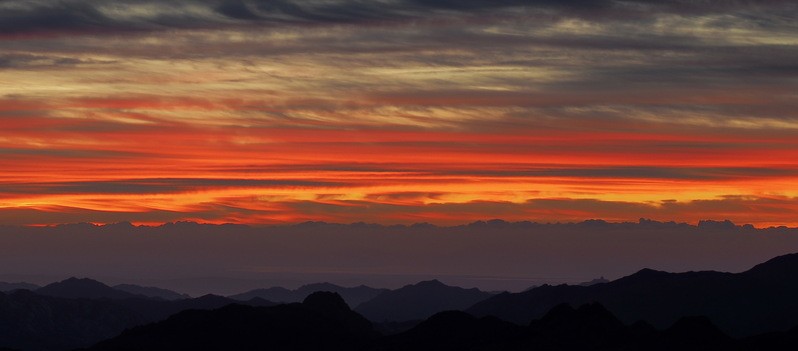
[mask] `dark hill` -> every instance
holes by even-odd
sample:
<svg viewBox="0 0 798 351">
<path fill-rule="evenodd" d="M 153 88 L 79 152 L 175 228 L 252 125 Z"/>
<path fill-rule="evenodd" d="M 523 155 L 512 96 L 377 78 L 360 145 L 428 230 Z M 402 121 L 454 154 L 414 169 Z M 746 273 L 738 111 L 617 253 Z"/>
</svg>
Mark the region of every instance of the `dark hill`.
<svg viewBox="0 0 798 351">
<path fill-rule="evenodd" d="M 67 298 L 106 299 L 117 299 L 142 298 L 146 296 L 134 294 L 124 291 L 112 288 L 100 282 L 86 278 L 81 279 L 73 277 L 62 281 L 52 283 L 36 290 L 35 292 L 40 295 Z"/>
<path fill-rule="evenodd" d="M 466 311 L 478 316 L 492 315 L 510 321 L 523 324 L 541 317 L 548 310 L 561 303 L 578 305 L 596 301 L 604 305 L 626 323 L 644 320 L 659 328 L 666 328 L 684 316 L 699 315 L 706 316 L 724 332 L 736 336 L 746 336 L 774 330 L 785 330 L 798 324 L 798 289 L 798 255 L 779 256 L 746 272 L 736 274 L 713 272 L 670 273 L 646 269 L 629 276 L 611 282 L 589 286 L 544 286 L 519 293 L 504 293 L 476 304 Z"/>
<path fill-rule="evenodd" d="M 302 303 L 284 304 L 271 307 L 257 307 L 233 305 L 210 311 L 188 310 L 175 315 L 164 321 L 130 329 L 119 336 L 95 345 L 92 350 L 330 350 L 414 351 L 495 350 L 584 351 L 597 350 L 689 351 L 693 350 L 714 351 L 794 350 L 798 328 L 785 332 L 777 332 L 736 340 L 727 336 L 704 317 L 684 317 L 662 332 L 643 322 L 625 325 L 609 311 L 598 303 L 587 304 L 575 309 L 566 303 L 557 306 L 525 327 L 490 317 L 477 318 L 460 311 L 447 311 L 436 314 L 403 333 L 380 337 L 374 333 L 369 322 L 349 309 L 338 295 L 333 293 L 317 293 L 310 296 Z"/>
<path fill-rule="evenodd" d="M 39 286 L 34 284 L 22 282 L 16 283 L 0 282 L 0 292 L 11 292 L 15 290 L 30 290 L 32 291 L 40 288 Z"/>
<path fill-rule="evenodd" d="M 152 298 L 158 298 L 166 300 L 178 300 L 190 298 L 190 296 L 186 294 L 181 294 L 171 290 L 154 287 L 147 287 L 131 284 L 120 284 L 113 286 L 113 289 L 123 291 L 131 294 L 144 296 Z"/>
<path fill-rule="evenodd" d="M 302 301 L 292 290 L 280 287 L 273 287 L 265 289 L 255 289 L 242 293 L 228 296 L 229 298 L 240 301 L 248 300 L 254 298 L 261 298 L 280 303 L 290 303 Z"/>
<path fill-rule="evenodd" d="M 9 347 L 25 350 L 69 350 L 79 347 L 87 347 L 100 341 L 117 335 L 126 329 L 162 320 L 173 314 L 186 310 L 209 309 L 218 308 L 231 304 L 233 300 L 218 296 L 208 295 L 199 298 L 174 301 L 139 298 L 116 299 L 102 298 L 98 299 L 76 298 L 65 298 L 39 295 L 27 290 L 18 290 L 12 293 L 6 294 L 0 293 L 0 347 Z M 241 303 L 263 306 L 273 305 L 273 303 L 260 299 Z"/>
<path fill-rule="evenodd" d="M 310 295 L 303 303 L 284 304 L 271 307 L 256 307 L 233 304 L 219 309 L 207 311 L 190 310 L 179 313 L 164 321 L 128 330 L 117 337 L 97 344 L 91 350 L 272 350 L 361 350 L 372 349 L 372 344 L 376 338 L 369 322 L 350 310 L 341 298 L 336 293 L 318 293 Z"/>
<path fill-rule="evenodd" d="M 482 300 L 489 298 L 493 295 L 474 288 L 470 289 L 448 286 L 436 280 L 420 282 L 414 285 L 408 285 L 396 290 L 386 292 L 358 306 L 355 310 L 370 320 L 375 322 L 398 321 L 421 320 L 429 317 L 438 312 L 450 310 L 462 310 Z"/>
<path fill-rule="evenodd" d="M 448 350 L 491 349 L 499 350 L 514 342 L 519 342 L 525 335 L 527 331 L 523 327 L 491 317 L 476 318 L 462 311 L 445 311 L 434 315 L 406 332 L 386 337 L 383 341 L 383 346 L 388 350 L 418 350 L 443 351 Z"/>
<path fill-rule="evenodd" d="M 291 290 L 279 287 L 274 287 L 266 289 L 256 289 L 243 293 L 229 296 L 230 298 L 242 301 L 246 301 L 256 297 L 271 301 L 289 303 L 303 301 L 306 297 L 315 292 L 322 291 L 334 292 L 339 294 L 346 302 L 350 306 L 356 307 L 363 303 L 372 299 L 389 289 L 377 289 L 362 285 L 355 287 L 343 287 L 329 283 L 315 283 L 301 286 L 297 289 Z"/>
<path fill-rule="evenodd" d="M 37 295 L 27 290 L 19 290 L 7 295 L 0 293 L 0 346 L 26 350 L 64 350 L 90 345 L 102 339 L 113 337 L 126 328 L 146 322 L 134 312 L 109 300 L 68 299 Z"/>
<path fill-rule="evenodd" d="M 491 317 L 476 318 L 464 312 L 451 311 L 439 313 L 406 332 L 383 338 L 381 350 L 433 350 L 437 351 L 460 350 L 543 350 L 547 351 L 594 350 L 644 350 L 648 351 L 721 350 L 729 351 L 742 350 L 733 340 L 721 332 L 705 318 L 695 317 L 684 318 L 665 331 L 659 331 L 642 322 L 626 326 L 601 304 L 591 303 L 575 309 L 569 305 L 559 305 L 549 311 L 540 319 L 534 320 L 527 326 L 520 326 Z M 755 341 L 751 341 L 751 346 L 758 346 Z"/>
</svg>

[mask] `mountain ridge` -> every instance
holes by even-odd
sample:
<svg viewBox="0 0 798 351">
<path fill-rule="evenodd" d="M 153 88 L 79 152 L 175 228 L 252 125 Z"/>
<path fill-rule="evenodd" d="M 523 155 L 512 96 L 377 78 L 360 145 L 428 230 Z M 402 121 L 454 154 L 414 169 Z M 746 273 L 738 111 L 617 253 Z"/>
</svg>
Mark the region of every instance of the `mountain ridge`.
<svg viewBox="0 0 798 351">
<path fill-rule="evenodd" d="M 493 294 L 474 288 L 468 289 L 446 285 L 437 280 L 428 280 L 405 286 L 398 289 L 386 292 L 358 306 L 355 310 L 370 320 L 377 322 L 399 322 L 425 319 L 438 312 L 449 310 L 462 310 L 481 300 L 488 298 Z"/>
<path fill-rule="evenodd" d="M 465 311 L 478 316 L 491 315 L 521 324 L 542 316 L 545 311 L 561 303 L 582 304 L 595 301 L 603 304 L 626 323 L 643 320 L 661 328 L 672 324 L 681 317 L 688 315 L 705 315 L 726 333 L 735 336 L 744 336 L 774 330 L 785 330 L 795 324 L 798 313 L 798 303 L 789 297 L 798 295 L 798 283 L 789 277 L 798 276 L 798 255 L 791 254 L 774 258 L 741 273 L 730 273 L 710 271 L 695 271 L 675 273 L 643 269 L 631 275 L 606 283 L 588 286 L 561 285 L 557 286 L 546 285 L 519 293 L 500 294 L 475 304 Z"/>
</svg>

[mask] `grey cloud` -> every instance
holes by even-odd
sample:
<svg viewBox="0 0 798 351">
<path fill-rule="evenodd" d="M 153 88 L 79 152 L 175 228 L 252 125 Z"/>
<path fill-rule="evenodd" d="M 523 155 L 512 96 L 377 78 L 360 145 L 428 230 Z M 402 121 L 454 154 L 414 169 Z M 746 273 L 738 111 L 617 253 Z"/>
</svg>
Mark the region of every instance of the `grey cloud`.
<svg viewBox="0 0 798 351">
<path fill-rule="evenodd" d="M 597 20 L 604 18 L 617 19 L 650 17 L 659 13 L 698 14 L 775 6 L 792 6 L 788 1 L 775 1 L 759 2 L 755 5 L 747 1 L 713 1 L 693 2 L 673 0 L 669 1 L 656 1 L 640 0 L 620 1 L 600 0 L 596 1 L 582 0 L 557 1 L 553 0 L 505 0 L 495 1 L 471 0 L 463 1 L 441 0 L 412 0 L 378 1 L 348 0 L 325 2 L 312 2 L 284 0 L 254 0 L 156 1 L 116 1 L 115 6 L 130 6 L 136 4 L 149 4 L 161 9 L 161 13 L 154 13 L 151 17 L 135 21 L 119 20 L 100 10 L 103 2 L 95 0 L 32 1 L 10 0 L 0 5 L 0 32 L 8 34 L 55 31 L 136 30 L 147 29 L 222 26 L 232 21 L 265 24 L 361 23 L 425 18 L 442 15 L 483 15 L 487 12 L 509 8 L 519 8 L 550 11 L 559 16 L 577 16 Z M 203 6 L 216 13 L 218 17 L 203 17 L 186 12 L 175 15 L 173 10 L 188 6 Z"/>
<path fill-rule="evenodd" d="M 5 4 L 0 3 L 0 33 L 7 34 L 25 33 L 32 31 L 79 30 L 97 29 L 115 27 L 119 25 L 96 9 L 94 1 L 52 1 L 48 2 L 42 1 L 6 1 Z M 4 9 L 2 5 L 8 6 Z"/>
<path fill-rule="evenodd" d="M 449 170 L 437 172 L 429 170 L 428 165 L 414 164 L 398 164 L 383 163 L 377 164 L 326 165 L 312 164 L 303 164 L 283 165 L 278 168 L 236 168 L 222 169 L 227 172 L 258 173 L 289 170 L 296 171 L 348 171 L 373 173 L 386 172 L 397 172 L 408 173 L 402 176 L 412 178 L 413 174 L 423 175 L 454 176 L 524 177 L 578 177 L 613 178 L 638 178 L 688 180 L 721 180 L 725 179 L 781 177 L 798 175 L 798 169 L 765 167 L 667 167 L 645 166 L 587 167 L 568 167 L 564 165 L 538 165 L 527 167 L 515 164 L 505 165 L 500 164 L 492 165 L 483 164 L 481 168 Z M 709 143 L 674 143 L 670 144 L 656 143 L 658 147 L 672 148 L 679 146 L 687 148 L 705 149 L 709 147 L 726 148 L 741 147 L 734 144 L 717 145 Z M 378 194 L 373 196 L 388 196 L 392 198 L 437 197 L 442 193 L 409 192 Z"/>
<path fill-rule="evenodd" d="M 563 168 L 505 171 L 483 171 L 465 172 L 469 174 L 511 177 L 517 176 L 538 177 L 619 178 L 669 179 L 678 180 L 719 180 L 739 178 L 762 178 L 798 175 L 798 170 L 785 169 L 765 168 L 721 167 L 717 168 L 703 167 L 656 167 L 634 166 L 620 166 L 622 167 L 580 168 Z"/>
<path fill-rule="evenodd" d="M 7 158 L 16 157 L 25 157 L 36 156 L 85 159 L 92 158 L 121 158 L 146 156 L 147 154 L 143 153 L 103 150 L 69 149 L 36 149 L 20 148 L 0 147 L 0 156 Z"/>
<path fill-rule="evenodd" d="M 282 187 L 312 187 L 341 186 L 343 183 L 320 181 L 290 180 L 261 180 L 239 179 L 208 179 L 186 178 L 157 178 L 153 179 L 134 179 L 119 181 L 62 182 L 44 183 L 10 184 L 0 185 L 0 194 L 37 194 L 41 193 L 52 194 L 154 194 L 173 193 L 200 189 L 215 188 L 259 188 Z"/>
<path fill-rule="evenodd" d="M 0 69 L 26 69 L 59 68 L 90 64 L 108 64 L 113 62 L 111 61 L 90 60 L 71 57 L 38 55 L 17 54 L 15 55 L 0 55 Z"/>
</svg>

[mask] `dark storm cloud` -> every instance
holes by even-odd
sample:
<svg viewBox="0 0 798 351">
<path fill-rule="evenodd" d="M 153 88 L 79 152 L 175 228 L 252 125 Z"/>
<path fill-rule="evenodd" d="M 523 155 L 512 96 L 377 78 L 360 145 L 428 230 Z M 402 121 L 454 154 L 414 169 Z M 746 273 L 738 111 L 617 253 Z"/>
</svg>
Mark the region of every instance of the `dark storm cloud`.
<svg viewBox="0 0 798 351">
<path fill-rule="evenodd" d="M 0 147 L 0 157 L 8 158 L 17 157 L 52 157 L 78 159 L 97 159 L 110 158 L 139 157 L 146 156 L 149 154 L 123 151 L 97 150 L 75 149 L 46 149 L 16 148 Z"/>
<path fill-rule="evenodd" d="M 23 54 L 9 55 L 4 55 L 0 54 L 0 69 L 31 69 L 54 68 L 58 68 L 69 67 L 86 64 L 106 64 L 111 62 L 109 61 L 89 60 L 70 57 L 49 56 L 41 55 L 27 55 Z"/>
<path fill-rule="evenodd" d="M 323 2 L 311 2 L 284 0 L 272 0 L 140 1 L 119 1 L 111 3 L 93 0 L 33 1 L 10 0 L 0 4 L 0 34 L 21 34 L 35 32 L 130 30 L 169 28 L 204 28 L 243 22 L 267 24 L 322 24 L 327 23 L 352 24 L 379 21 L 391 21 L 426 18 L 441 15 L 483 15 L 492 11 L 513 8 L 537 11 L 546 11 L 548 15 L 563 16 L 575 16 L 594 20 L 611 19 L 637 19 L 650 17 L 659 13 L 673 13 L 687 15 L 717 12 L 722 13 L 743 9 L 756 10 L 763 7 L 778 6 L 794 11 L 796 6 L 787 1 L 703 1 L 699 2 L 681 1 L 653 1 L 643 0 L 621 1 L 599 0 L 595 1 L 583 0 L 560 1 L 550 0 L 525 1 L 519 0 L 486 1 L 420 0 L 374 1 L 350 0 Z M 148 5 L 147 15 L 134 18 L 121 17 L 105 9 L 110 5 L 120 8 Z M 188 10 L 205 7 L 205 13 Z"/>
<path fill-rule="evenodd" d="M 620 167 L 593 167 L 525 170 L 509 171 L 482 171 L 466 172 L 464 174 L 488 176 L 515 177 L 521 176 L 528 177 L 608 178 L 645 179 L 704 180 L 724 180 L 740 178 L 761 178 L 798 175 L 798 170 L 766 168 L 722 167 L 717 168 L 659 167 L 633 166 L 622 166 Z M 458 174 L 458 171 L 450 171 L 446 174 Z"/>
<path fill-rule="evenodd" d="M 316 181 L 292 180 L 259 180 L 237 179 L 207 179 L 185 178 L 163 178 L 159 179 L 135 179 L 119 181 L 60 182 L 54 183 L 40 183 L 10 184 L 0 185 L 0 194 L 36 194 L 40 193 L 57 194 L 154 194 L 173 193 L 212 188 L 252 188 L 293 187 L 310 187 L 339 186 L 343 183 Z"/>
<path fill-rule="evenodd" d="M 0 5 L 5 5 L 0 12 L 0 33 L 8 34 L 23 33 L 31 31 L 73 30 L 82 30 L 114 27 L 118 25 L 95 8 L 93 2 L 83 1 L 52 1 L 48 2 L 38 1 L 6 1 Z"/>
<path fill-rule="evenodd" d="M 449 169 L 441 171 L 430 170 L 428 165 L 398 164 L 383 163 L 379 164 L 338 165 L 298 164 L 282 166 L 278 170 L 305 171 L 329 171 L 378 173 L 398 172 L 405 173 L 404 177 L 412 177 L 416 175 L 427 176 L 431 175 L 442 176 L 534 177 L 599 178 L 662 179 L 685 180 L 725 180 L 747 178 L 751 179 L 755 178 L 788 177 L 798 175 L 798 169 L 763 167 L 661 167 L 651 166 L 577 167 L 559 167 L 555 165 L 538 165 L 531 167 L 521 167 L 517 165 L 485 164 L 479 169 Z M 438 197 L 444 193 L 409 192 L 387 194 L 374 194 L 374 196 L 387 196 L 393 199 L 404 198 Z M 715 147 L 732 149 L 739 146 L 732 144 L 718 146 L 707 143 L 691 145 L 687 143 L 674 143 L 670 148 L 680 145 L 685 148 L 696 148 L 703 149 Z M 226 172 L 255 173 L 276 171 L 276 169 L 264 168 L 233 168 L 221 169 Z"/>
</svg>

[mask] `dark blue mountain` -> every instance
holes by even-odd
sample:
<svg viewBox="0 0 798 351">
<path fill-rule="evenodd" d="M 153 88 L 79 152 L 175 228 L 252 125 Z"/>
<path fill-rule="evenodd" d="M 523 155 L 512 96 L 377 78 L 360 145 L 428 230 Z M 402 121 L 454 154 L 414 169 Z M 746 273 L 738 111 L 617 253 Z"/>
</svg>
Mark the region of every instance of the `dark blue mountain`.
<svg viewBox="0 0 798 351">
<path fill-rule="evenodd" d="M 130 284 L 120 284 L 113 286 L 113 289 L 120 290 L 131 294 L 144 296 L 152 298 L 158 298 L 166 300 L 178 300 L 190 298 L 190 296 L 186 294 L 182 294 L 171 290 L 154 287 L 147 287 Z"/>
<path fill-rule="evenodd" d="M 118 299 L 141 298 L 146 298 L 146 296 L 115 289 L 105 284 L 98 281 L 86 278 L 78 278 L 72 277 L 62 281 L 52 283 L 34 291 L 40 295 L 65 298 L 70 298 L 74 299 L 78 298 L 95 299 Z"/>
<path fill-rule="evenodd" d="M 593 302 L 600 302 L 627 324 L 643 319 L 661 329 L 671 325 L 684 316 L 699 315 L 707 317 L 722 330 L 730 335 L 743 336 L 778 330 L 785 330 L 798 324 L 798 279 L 798 253 L 775 258 L 742 273 L 735 274 L 706 271 L 702 272 L 670 273 L 646 269 L 626 277 L 607 283 L 588 286 L 543 286 L 519 293 L 505 293 L 494 296 L 467 309 L 469 313 L 479 316 L 495 316 L 512 322 L 525 324 L 531 320 L 539 318 L 556 305 L 566 303 L 577 305 Z"/>
<path fill-rule="evenodd" d="M 0 292 L 11 292 L 15 290 L 35 290 L 41 287 L 34 284 L 22 282 L 14 283 L 0 282 Z"/>
<path fill-rule="evenodd" d="M 413 285 L 408 285 L 396 290 L 386 292 L 358 306 L 355 310 L 370 320 L 376 322 L 423 320 L 439 312 L 450 310 L 463 310 L 480 301 L 492 297 L 491 293 L 481 291 L 475 288 L 470 289 L 448 286 L 436 280 L 423 281 Z"/>
<path fill-rule="evenodd" d="M 262 298 L 269 301 L 289 303 L 302 301 L 308 296 L 315 292 L 322 291 L 334 292 L 339 294 L 347 303 L 350 306 L 356 307 L 363 303 L 372 299 L 389 290 L 387 289 L 377 289 L 362 285 L 355 287 L 344 287 L 324 282 L 304 285 L 295 290 L 291 290 L 279 287 L 274 287 L 266 289 L 256 289 L 244 293 L 228 296 L 234 300 L 246 301 L 255 298 Z"/>
<path fill-rule="evenodd" d="M 89 350 L 146 350 L 150 351 L 209 350 L 364 350 L 373 349 L 373 344 L 377 337 L 367 320 L 350 310 L 342 298 L 335 293 L 319 292 L 307 297 L 303 303 L 283 304 L 271 307 L 256 307 L 233 304 L 219 309 L 207 311 L 191 310 L 182 312 L 160 322 L 127 330 L 118 337 L 100 343 Z"/>
</svg>

